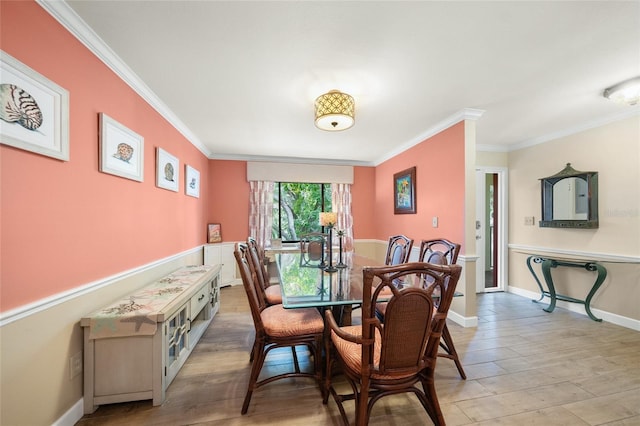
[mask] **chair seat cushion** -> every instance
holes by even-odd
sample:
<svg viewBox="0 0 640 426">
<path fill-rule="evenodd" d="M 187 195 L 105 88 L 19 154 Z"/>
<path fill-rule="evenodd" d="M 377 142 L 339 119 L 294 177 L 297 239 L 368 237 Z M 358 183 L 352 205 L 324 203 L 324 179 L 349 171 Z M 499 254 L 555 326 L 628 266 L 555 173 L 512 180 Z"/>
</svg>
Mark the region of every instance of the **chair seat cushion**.
<svg viewBox="0 0 640 426">
<path fill-rule="evenodd" d="M 276 337 L 289 337 L 322 333 L 324 328 L 324 322 L 322 316 L 315 308 L 286 309 L 280 304 L 267 307 L 260 313 L 265 331 L 269 336 Z"/>
<path fill-rule="evenodd" d="M 265 298 L 268 304 L 273 305 L 282 303 L 282 295 L 280 285 L 271 285 L 265 289 Z"/>
<path fill-rule="evenodd" d="M 331 336 L 332 342 L 335 348 L 343 362 L 345 367 L 349 369 L 354 374 L 359 375 L 361 371 L 362 350 L 361 345 L 341 338 L 332 331 Z M 404 375 L 395 373 L 393 376 L 382 374 L 378 372 L 380 360 L 381 348 L 381 334 L 377 328 L 375 331 L 375 341 L 373 359 L 374 365 L 370 377 L 375 380 L 379 380 L 392 379 L 396 380 L 402 378 Z M 349 326 L 341 327 L 341 330 L 355 336 L 360 336 L 362 333 L 362 325 Z M 407 372 L 406 377 L 414 376 L 416 372 Z"/>
</svg>

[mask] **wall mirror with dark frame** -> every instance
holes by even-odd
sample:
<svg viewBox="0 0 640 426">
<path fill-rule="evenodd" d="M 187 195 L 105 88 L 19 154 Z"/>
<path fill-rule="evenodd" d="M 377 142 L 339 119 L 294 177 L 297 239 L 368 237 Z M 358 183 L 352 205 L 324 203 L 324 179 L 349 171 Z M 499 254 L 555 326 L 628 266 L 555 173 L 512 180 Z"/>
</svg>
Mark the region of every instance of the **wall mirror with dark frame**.
<svg viewBox="0 0 640 426">
<path fill-rule="evenodd" d="M 598 228 L 598 173 L 591 171 L 586 172 L 573 169 L 571 163 L 567 163 L 566 168 L 554 175 L 540 179 L 541 183 L 542 209 L 542 219 L 539 223 L 539 227 L 574 228 Z"/>
</svg>

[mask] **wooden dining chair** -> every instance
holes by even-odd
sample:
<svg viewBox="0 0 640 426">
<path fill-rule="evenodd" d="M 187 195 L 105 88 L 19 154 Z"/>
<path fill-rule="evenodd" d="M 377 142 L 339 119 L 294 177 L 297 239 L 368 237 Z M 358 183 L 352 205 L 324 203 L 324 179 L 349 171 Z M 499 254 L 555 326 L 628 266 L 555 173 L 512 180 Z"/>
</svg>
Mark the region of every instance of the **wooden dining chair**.
<svg viewBox="0 0 640 426">
<path fill-rule="evenodd" d="M 430 240 L 422 240 L 420 247 L 419 261 L 438 264 L 451 265 L 456 264 L 461 245 L 445 239 L 432 239 Z M 466 374 L 463 368 L 447 325 L 445 324 L 443 330 L 442 339 L 439 346 L 446 352 L 440 352 L 439 356 L 453 360 L 462 379 L 466 379 Z M 436 306 L 439 300 L 435 298 Z"/>
<path fill-rule="evenodd" d="M 367 425 L 374 404 L 382 397 L 407 392 L 414 393 L 435 425 L 444 425 L 445 421 L 438 400 L 434 383 L 434 373 L 440 340 L 450 302 L 461 272 L 461 267 L 457 265 L 449 266 L 415 262 L 389 266 L 363 268 L 363 297 L 361 325 L 339 327 L 329 309 L 324 314 L 329 331 L 325 349 L 327 356 L 326 372 L 332 372 L 334 361 L 338 363 L 354 393 L 340 395 L 334 387 L 331 374 L 327 373 L 325 380 L 324 404 L 332 396 L 337 404 L 344 424 L 350 424 L 343 402 L 351 400 L 355 401 L 355 426 Z M 384 325 L 376 316 L 376 301 L 385 292 L 391 295 L 387 305 Z M 421 286 L 398 289 L 395 281 L 427 280 L 431 283 L 426 288 Z M 440 302 L 435 315 L 432 295 L 436 289 L 440 295 Z"/>
<path fill-rule="evenodd" d="M 396 265 L 408 262 L 413 244 L 413 240 L 403 235 L 397 235 L 389 238 L 385 260 L 385 265 Z"/>
<path fill-rule="evenodd" d="M 324 261 L 324 252 L 327 245 L 328 234 L 320 233 L 309 233 L 300 238 L 300 244 L 303 264 L 309 266 L 322 264 Z"/>
<path fill-rule="evenodd" d="M 420 251 L 418 261 L 442 265 L 455 264 L 460 250 L 460 244 L 454 243 L 445 239 L 421 240 Z M 453 360 L 462 379 L 466 379 L 466 375 L 460 360 L 447 325 L 445 324 L 441 341 L 439 346 L 445 351 L 439 353 L 439 356 Z M 385 322 L 386 302 L 378 302 L 376 306 L 376 313 L 381 321 Z M 439 302 L 437 293 L 434 298 L 436 306 Z M 423 286 L 428 285 L 427 282 L 418 283 Z M 412 283 L 409 285 L 416 285 L 416 283 Z"/>
<path fill-rule="evenodd" d="M 250 257 L 249 265 L 259 284 L 259 291 L 269 305 L 282 304 L 282 296 L 281 289 L 279 284 L 271 284 L 270 276 L 266 268 L 266 263 L 263 249 L 258 244 L 256 238 L 249 237 L 247 241 Z"/>
<path fill-rule="evenodd" d="M 258 294 L 258 284 L 249 267 L 250 257 L 247 244 L 237 242 L 234 253 L 247 296 L 255 330 L 255 339 L 252 350 L 253 360 L 247 391 L 240 414 L 246 414 L 254 391 L 260 387 L 277 380 L 292 377 L 306 377 L 315 379 L 322 389 L 322 363 L 321 359 L 323 339 L 324 322 L 321 314 L 315 308 L 305 308 L 285 310 L 281 304 L 267 306 Z M 313 371 L 309 372 L 301 370 L 295 350 L 293 351 L 293 359 L 294 371 L 284 372 L 258 380 L 266 358 L 269 352 L 277 348 L 288 347 L 293 348 L 297 346 L 303 346 L 307 347 L 313 360 Z"/>
</svg>

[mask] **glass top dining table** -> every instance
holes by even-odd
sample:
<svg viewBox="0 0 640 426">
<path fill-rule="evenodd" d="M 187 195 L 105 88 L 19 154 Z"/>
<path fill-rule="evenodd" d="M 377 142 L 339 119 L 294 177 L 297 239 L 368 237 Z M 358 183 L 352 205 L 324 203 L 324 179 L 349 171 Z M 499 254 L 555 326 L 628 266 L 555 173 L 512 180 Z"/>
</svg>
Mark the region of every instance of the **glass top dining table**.
<svg viewBox="0 0 640 426">
<path fill-rule="evenodd" d="M 297 308 L 308 307 L 329 308 L 338 306 L 357 305 L 362 303 L 363 268 L 367 266 L 382 266 L 383 264 L 372 259 L 356 255 L 352 253 L 343 253 L 343 261 L 346 267 L 338 268 L 333 272 L 328 272 L 319 266 L 319 261 L 309 259 L 308 254 L 299 252 L 291 253 L 276 253 L 275 258 L 278 267 L 282 296 L 282 303 L 284 308 Z M 339 258 L 335 257 L 333 267 L 339 262 Z"/>
</svg>

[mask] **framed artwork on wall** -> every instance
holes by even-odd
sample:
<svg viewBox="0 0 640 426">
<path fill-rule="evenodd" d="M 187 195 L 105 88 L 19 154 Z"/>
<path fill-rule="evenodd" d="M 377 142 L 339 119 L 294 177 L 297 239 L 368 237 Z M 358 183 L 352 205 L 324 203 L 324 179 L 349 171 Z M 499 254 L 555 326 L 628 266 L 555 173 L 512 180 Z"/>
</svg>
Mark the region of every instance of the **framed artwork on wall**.
<svg viewBox="0 0 640 426">
<path fill-rule="evenodd" d="M 212 223 L 214 224 L 208 224 L 207 241 L 209 243 L 217 243 L 222 241 L 221 232 L 221 224 L 217 223 Z"/>
<path fill-rule="evenodd" d="M 179 191 L 179 161 L 177 158 L 161 148 L 157 147 L 156 164 L 156 183 L 157 187 L 177 192 Z"/>
<path fill-rule="evenodd" d="M 413 167 L 394 174 L 393 180 L 394 186 L 394 214 L 412 214 L 416 213 L 416 167 Z"/>
<path fill-rule="evenodd" d="M 144 138 L 113 119 L 104 113 L 99 113 L 100 140 L 100 171 L 133 180 L 142 182 L 144 178 L 143 174 L 144 158 Z"/>
<path fill-rule="evenodd" d="M 200 172 L 194 168 L 188 165 L 185 165 L 185 194 L 194 197 L 199 198 L 200 190 Z"/>
<path fill-rule="evenodd" d="M 69 161 L 69 95 L 68 91 L 27 66 L 3 51 L 0 52 L 0 143 L 65 161 Z"/>
</svg>

